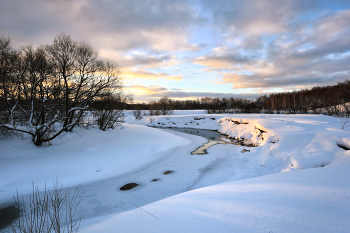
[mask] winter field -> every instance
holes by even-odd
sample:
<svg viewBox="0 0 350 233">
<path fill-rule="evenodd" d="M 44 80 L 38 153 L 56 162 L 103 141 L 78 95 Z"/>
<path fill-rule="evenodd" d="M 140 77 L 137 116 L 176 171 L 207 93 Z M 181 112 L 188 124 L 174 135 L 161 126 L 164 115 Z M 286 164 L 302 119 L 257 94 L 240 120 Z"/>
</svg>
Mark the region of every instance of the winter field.
<svg viewBox="0 0 350 233">
<path fill-rule="evenodd" d="M 88 129 L 78 128 L 53 141 L 51 145 L 35 146 L 29 138 L 13 138 L 0 141 L 0 208 L 12 202 L 17 189 L 20 195 L 28 196 L 31 192 L 33 183 L 43 190 L 45 186 L 50 187 L 53 181 L 57 178 L 62 186 L 74 189 L 77 185 L 81 185 L 79 212 L 83 214 L 80 231 L 84 233 L 97 232 L 264 232 L 350 232 L 350 125 L 347 119 L 321 115 L 211 114 L 199 111 L 175 111 L 174 115 L 151 117 L 135 120 L 131 113 L 127 113 L 124 124 L 114 129 L 104 132 L 95 128 Z M 226 143 L 234 140 L 243 145 L 227 144 L 220 144 L 209 147 L 206 154 L 190 154 L 208 141 L 204 138 L 171 130 L 166 127 L 217 130 L 230 138 L 222 138 Z M 137 183 L 138 187 L 122 192 L 119 188 L 129 183 Z"/>
</svg>

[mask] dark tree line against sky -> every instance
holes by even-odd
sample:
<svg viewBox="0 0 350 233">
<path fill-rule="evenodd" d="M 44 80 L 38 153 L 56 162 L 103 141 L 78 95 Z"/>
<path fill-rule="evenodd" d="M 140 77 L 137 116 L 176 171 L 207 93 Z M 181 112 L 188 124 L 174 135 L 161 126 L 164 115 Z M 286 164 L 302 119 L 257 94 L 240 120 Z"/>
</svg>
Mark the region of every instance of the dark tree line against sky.
<svg viewBox="0 0 350 233">
<path fill-rule="evenodd" d="M 268 96 L 266 95 L 261 96 L 255 100 L 240 98 L 215 98 L 207 97 L 195 100 L 172 100 L 167 97 L 163 97 L 158 101 L 152 101 L 148 103 L 129 105 L 128 108 L 131 109 L 137 108 L 143 110 L 160 110 L 154 112 L 161 114 L 162 109 L 184 110 L 205 109 L 210 113 L 259 113 L 263 112 L 268 113 L 276 113 L 274 112 L 291 114 L 302 113 L 312 113 L 319 114 L 321 113 L 336 116 L 350 116 L 350 80 L 345 81 L 336 85 L 319 87 L 318 86 L 311 89 L 304 89 L 291 92 L 275 93 Z M 165 107 L 164 105 L 169 105 Z"/>
</svg>

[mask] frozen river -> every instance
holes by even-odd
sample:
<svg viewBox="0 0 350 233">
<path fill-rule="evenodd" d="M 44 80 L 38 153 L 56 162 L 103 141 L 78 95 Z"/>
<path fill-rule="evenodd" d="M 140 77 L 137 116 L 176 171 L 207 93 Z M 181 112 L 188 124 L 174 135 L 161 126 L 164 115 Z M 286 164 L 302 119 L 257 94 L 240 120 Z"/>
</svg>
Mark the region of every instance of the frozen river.
<svg viewBox="0 0 350 233">
<path fill-rule="evenodd" d="M 189 145 L 175 148 L 160 154 L 158 159 L 131 172 L 105 180 L 82 185 L 81 197 L 83 198 L 79 209 L 84 213 L 84 218 L 88 220 L 89 224 L 95 222 L 90 220 L 95 217 L 97 222 L 113 214 L 131 210 L 165 198 L 197 188 L 203 187 L 224 181 L 233 177 L 237 174 L 233 166 L 234 161 L 241 164 L 236 167 L 246 169 L 245 165 L 249 164 L 249 160 L 239 152 L 243 148 L 239 146 L 233 146 L 237 149 L 231 149 L 235 155 L 228 153 L 219 153 L 211 152 L 194 154 L 195 151 L 204 146 L 209 142 L 216 142 L 213 144 L 226 144 L 220 138 L 224 137 L 217 132 L 208 130 L 184 129 L 161 129 L 191 140 Z M 126 192 L 119 189 L 127 184 L 138 184 Z M 84 226 L 84 219 L 81 226 Z"/>
<path fill-rule="evenodd" d="M 144 164 L 127 173 L 103 180 L 82 184 L 79 196 L 82 200 L 78 208 L 79 212 L 83 215 L 81 229 L 95 223 L 107 218 L 111 215 L 135 209 L 168 197 L 194 189 L 203 187 L 234 179 L 239 179 L 258 175 L 255 168 L 260 168 L 257 164 L 253 163 L 246 155 L 240 153 L 242 146 L 228 145 L 229 140 L 216 131 L 192 129 L 181 129 L 173 128 L 171 129 L 159 129 L 190 140 L 189 144 L 161 152 L 155 156 L 156 159 L 146 164 Z M 246 172 L 250 170 L 255 170 L 255 172 Z M 69 188 L 75 190 L 75 186 Z M 131 156 L 126 153 L 125 156 Z"/>
</svg>

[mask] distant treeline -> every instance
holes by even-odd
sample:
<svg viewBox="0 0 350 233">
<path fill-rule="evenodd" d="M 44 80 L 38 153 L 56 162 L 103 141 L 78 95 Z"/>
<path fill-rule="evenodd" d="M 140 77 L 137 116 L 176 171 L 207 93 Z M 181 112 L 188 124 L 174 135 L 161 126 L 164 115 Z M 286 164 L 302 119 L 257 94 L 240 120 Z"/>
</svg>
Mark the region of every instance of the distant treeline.
<svg viewBox="0 0 350 233">
<path fill-rule="evenodd" d="M 209 113 L 259 113 L 263 112 L 268 113 L 285 113 L 294 114 L 299 113 L 303 114 L 308 113 L 321 113 L 336 116 L 350 116 L 350 80 L 345 81 L 336 85 L 319 87 L 315 87 L 311 89 L 304 89 L 296 91 L 279 93 L 261 96 L 255 100 L 240 98 L 211 98 L 207 97 L 194 100 L 172 100 L 166 96 L 161 98 L 159 101 L 151 101 L 147 103 L 129 104 L 125 106 L 128 109 L 149 110 L 152 115 L 166 114 L 168 110 L 182 110 L 205 109 Z"/>
</svg>

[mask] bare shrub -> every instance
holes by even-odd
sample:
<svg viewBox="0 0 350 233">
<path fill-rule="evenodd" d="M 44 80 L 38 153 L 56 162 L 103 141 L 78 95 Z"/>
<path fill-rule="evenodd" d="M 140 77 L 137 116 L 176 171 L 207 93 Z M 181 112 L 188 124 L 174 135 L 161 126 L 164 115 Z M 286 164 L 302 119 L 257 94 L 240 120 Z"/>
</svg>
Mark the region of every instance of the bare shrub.
<svg viewBox="0 0 350 233">
<path fill-rule="evenodd" d="M 124 116 L 123 112 L 119 110 L 106 109 L 104 110 L 97 110 L 93 112 L 93 114 L 95 118 L 96 123 L 100 129 L 104 131 L 108 129 L 113 129 L 121 120 Z"/>
<path fill-rule="evenodd" d="M 143 117 L 142 110 L 138 109 L 134 110 L 133 109 L 132 113 L 136 120 L 141 120 Z"/>
<path fill-rule="evenodd" d="M 95 124 L 97 124 L 99 128 L 104 131 L 108 129 L 112 129 L 121 122 L 124 118 L 124 112 L 125 106 L 128 102 L 132 101 L 132 96 L 124 94 L 120 91 L 113 93 L 112 92 L 104 93 L 104 96 L 97 101 L 95 103 L 92 107 L 92 112 L 95 120 Z"/>
<path fill-rule="evenodd" d="M 24 200 L 20 200 L 18 192 L 16 197 L 14 197 L 15 204 L 18 211 L 18 215 L 20 218 L 10 225 L 13 233 L 45 233 L 49 232 L 62 233 L 69 233 L 78 232 L 82 216 L 77 213 L 77 208 L 81 200 L 78 197 L 80 186 L 71 193 L 68 188 L 63 189 L 59 187 L 59 183 L 56 179 L 54 183 L 53 189 L 50 191 L 47 190 L 45 184 L 45 189 L 43 193 L 40 193 L 38 187 L 33 184 L 33 190 L 29 200 L 29 204 L 26 204 Z"/>
</svg>

